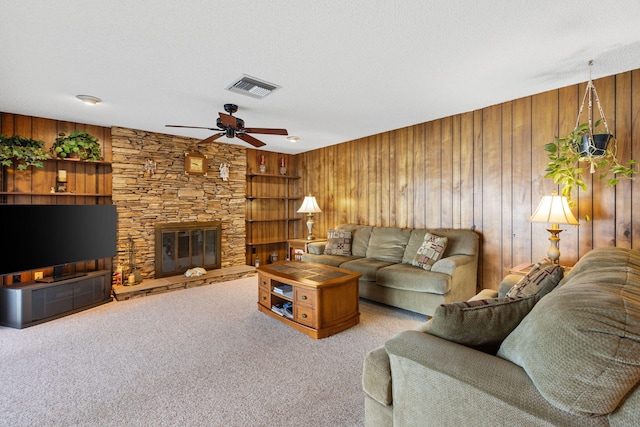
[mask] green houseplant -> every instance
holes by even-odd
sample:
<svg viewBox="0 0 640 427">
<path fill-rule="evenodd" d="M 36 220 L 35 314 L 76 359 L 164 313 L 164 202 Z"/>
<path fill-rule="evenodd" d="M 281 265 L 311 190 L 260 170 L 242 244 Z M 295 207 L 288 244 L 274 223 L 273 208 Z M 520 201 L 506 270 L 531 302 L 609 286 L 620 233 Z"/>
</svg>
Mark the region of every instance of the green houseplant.
<svg viewBox="0 0 640 427">
<path fill-rule="evenodd" d="M 45 160 L 50 158 L 50 154 L 44 150 L 45 143 L 40 140 L 36 140 L 16 135 L 9 137 L 0 134 L 0 164 L 3 166 L 11 166 L 14 161 L 17 161 L 17 170 L 24 170 L 31 166 L 42 168 Z"/>
<path fill-rule="evenodd" d="M 587 191 L 587 183 L 585 179 L 585 173 L 598 173 L 599 180 L 606 179 L 606 186 L 615 186 L 623 178 L 633 178 L 635 160 L 630 160 L 627 165 L 621 164 L 616 157 L 617 147 L 617 140 L 606 131 L 603 133 L 593 132 L 601 123 L 599 119 L 592 128 L 587 122 L 577 126 L 564 138 L 555 137 L 555 141 L 545 145 L 545 150 L 550 160 L 545 170 L 545 178 L 552 178 L 554 182 L 562 186 L 561 194 L 566 197 L 570 206 L 574 206 L 573 196 L 576 189 Z M 606 144 L 596 146 L 600 139 Z"/>
<path fill-rule="evenodd" d="M 60 133 L 53 145 L 53 149 L 56 155 L 63 158 L 79 158 L 80 160 L 93 161 L 97 161 L 101 160 L 102 156 L 101 148 L 97 138 L 91 135 L 86 131 L 74 131 L 67 135 L 64 133 Z"/>
</svg>

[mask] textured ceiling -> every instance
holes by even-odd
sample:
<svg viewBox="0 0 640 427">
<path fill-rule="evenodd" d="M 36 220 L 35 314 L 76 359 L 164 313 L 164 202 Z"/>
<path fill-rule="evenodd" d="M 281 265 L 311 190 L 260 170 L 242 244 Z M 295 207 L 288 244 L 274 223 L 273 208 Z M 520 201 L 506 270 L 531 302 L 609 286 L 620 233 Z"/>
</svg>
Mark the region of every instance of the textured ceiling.
<svg viewBox="0 0 640 427">
<path fill-rule="evenodd" d="M 432 0 L 385 1 L 359 0 L 291 1 L 225 0 L 118 0 L 114 1 L 46 0 L 16 1 L 0 0 L 2 19 L 0 26 L 0 111 L 106 126 L 118 126 L 200 138 L 211 136 L 211 131 L 165 128 L 165 124 L 212 126 L 224 103 L 236 103 L 247 127 L 283 127 L 301 140 L 293 144 L 281 136 L 258 136 L 270 151 L 298 153 L 479 108 L 588 80 L 588 60 L 594 59 L 593 79 L 640 68 L 640 3 L 636 0 L 603 1 L 581 0 L 494 1 Z M 260 100 L 224 90 L 243 73 L 282 86 L 279 90 Z M 81 93 L 99 97 L 105 102 L 90 108 L 74 98 Z M 239 139 L 219 141 L 249 146 Z"/>
</svg>

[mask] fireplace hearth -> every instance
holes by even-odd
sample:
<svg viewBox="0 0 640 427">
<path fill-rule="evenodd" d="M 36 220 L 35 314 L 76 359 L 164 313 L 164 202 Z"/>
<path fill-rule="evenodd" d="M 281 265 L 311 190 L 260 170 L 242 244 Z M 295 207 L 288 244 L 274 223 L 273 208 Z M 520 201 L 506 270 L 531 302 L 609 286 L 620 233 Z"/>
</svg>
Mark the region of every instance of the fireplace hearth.
<svg viewBox="0 0 640 427">
<path fill-rule="evenodd" d="M 209 222 L 185 222 L 159 223 L 155 224 L 155 277 L 158 278 L 182 274 L 189 269 L 196 267 L 201 267 L 207 270 L 217 269 L 221 268 L 221 222 L 217 221 Z"/>
</svg>

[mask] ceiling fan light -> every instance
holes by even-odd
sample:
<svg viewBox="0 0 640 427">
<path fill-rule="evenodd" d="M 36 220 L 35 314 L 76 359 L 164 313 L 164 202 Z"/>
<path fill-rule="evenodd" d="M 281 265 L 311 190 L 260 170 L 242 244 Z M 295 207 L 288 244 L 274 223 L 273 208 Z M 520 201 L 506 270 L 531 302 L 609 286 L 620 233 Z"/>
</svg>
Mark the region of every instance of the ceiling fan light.
<svg viewBox="0 0 640 427">
<path fill-rule="evenodd" d="M 88 105 L 95 105 L 102 102 L 102 100 L 101 99 L 94 96 L 88 95 L 77 95 L 76 98 L 82 102 Z"/>
</svg>

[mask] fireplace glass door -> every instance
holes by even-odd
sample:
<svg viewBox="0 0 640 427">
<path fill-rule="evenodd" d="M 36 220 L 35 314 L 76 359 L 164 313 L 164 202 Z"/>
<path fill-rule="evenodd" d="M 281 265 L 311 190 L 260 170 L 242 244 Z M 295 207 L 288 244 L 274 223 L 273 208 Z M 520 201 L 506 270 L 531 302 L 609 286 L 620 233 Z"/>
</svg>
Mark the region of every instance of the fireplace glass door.
<svg viewBox="0 0 640 427">
<path fill-rule="evenodd" d="M 155 230 L 156 234 L 156 277 L 161 277 L 182 274 L 188 269 L 196 267 L 202 267 L 207 270 L 220 268 L 220 251 L 221 231 L 220 222 L 191 222 L 187 223 L 172 223 L 156 224 Z"/>
</svg>

